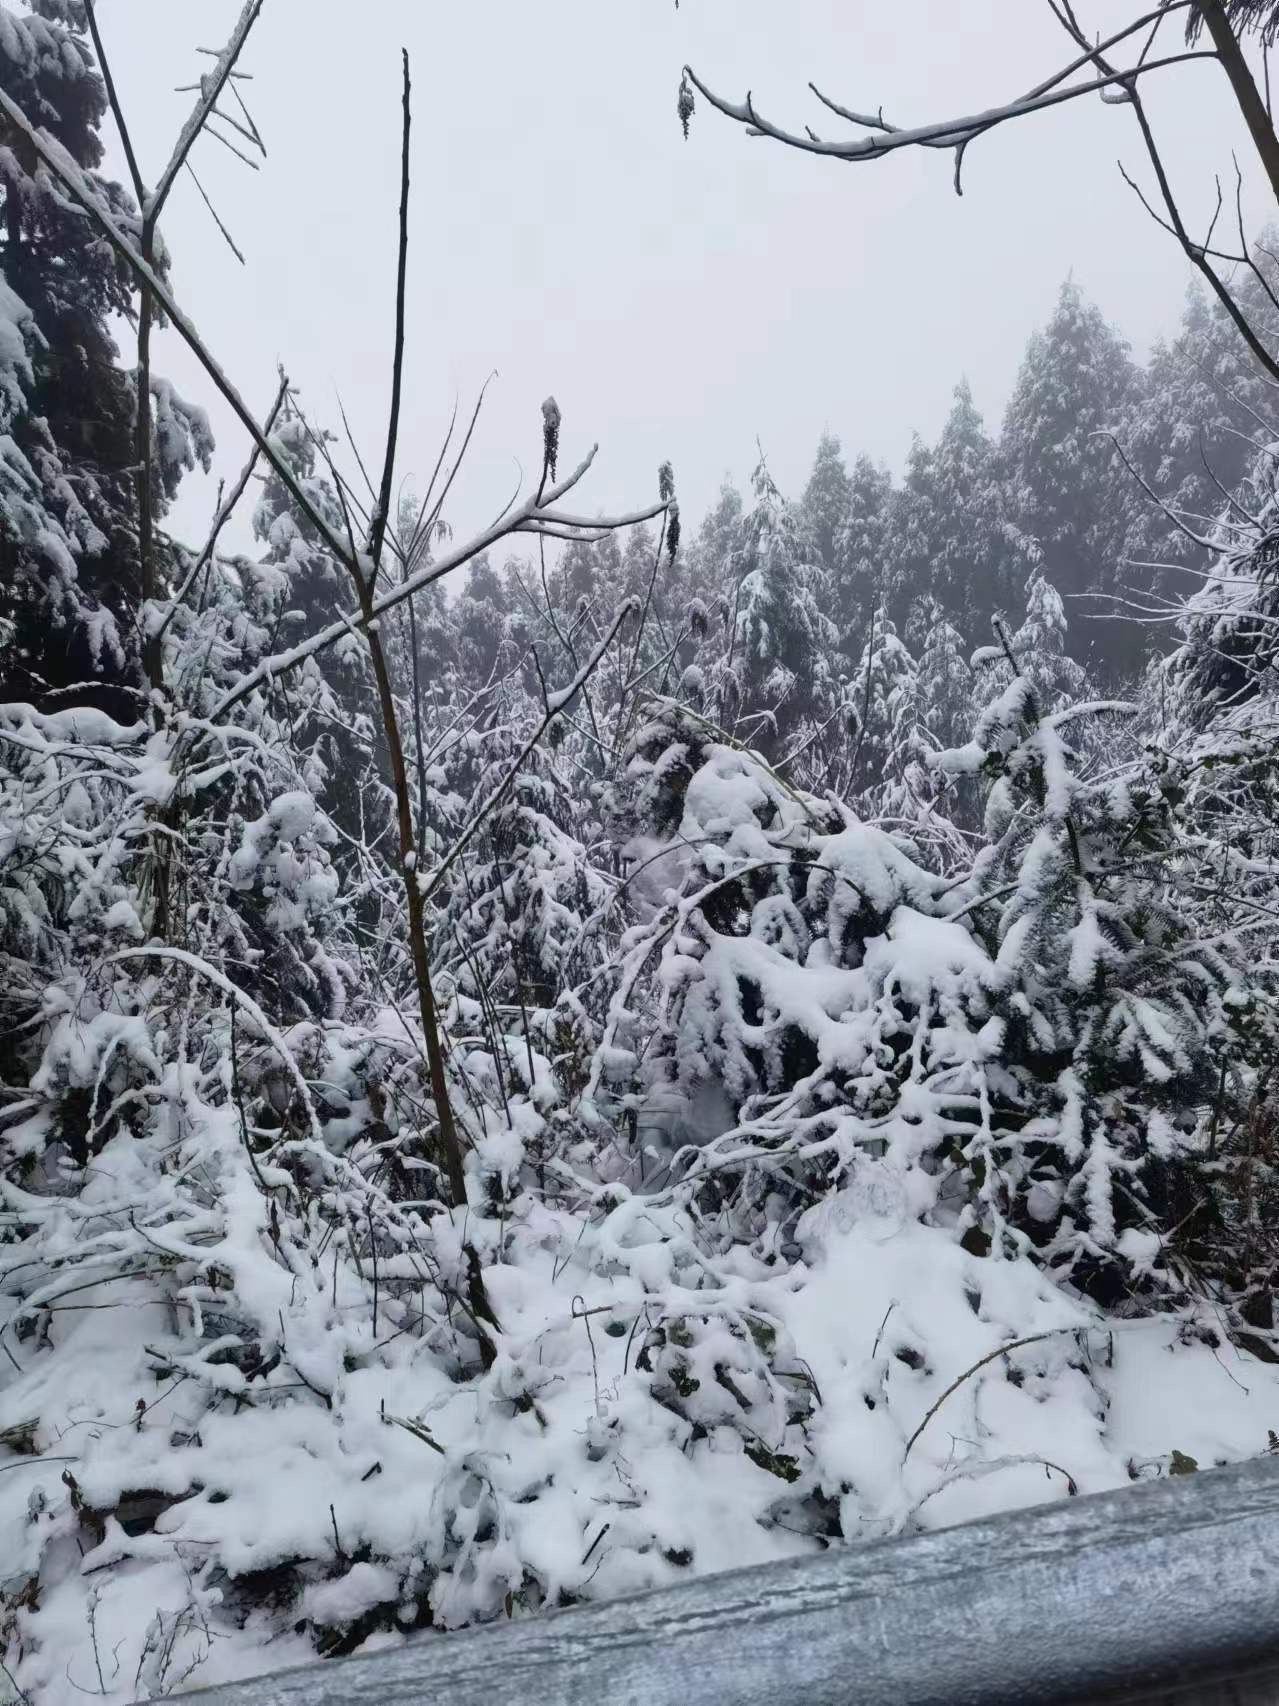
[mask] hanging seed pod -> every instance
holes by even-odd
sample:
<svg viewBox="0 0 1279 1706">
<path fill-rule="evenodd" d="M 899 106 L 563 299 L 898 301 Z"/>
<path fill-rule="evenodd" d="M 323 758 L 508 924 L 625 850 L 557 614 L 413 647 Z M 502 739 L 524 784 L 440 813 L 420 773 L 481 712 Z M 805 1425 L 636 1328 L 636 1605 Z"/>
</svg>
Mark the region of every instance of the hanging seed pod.
<svg viewBox="0 0 1279 1706">
<path fill-rule="evenodd" d="M 695 109 L 695 102 L 687 70 L 685 70 L 680 80 L 677 102 L 677 111 L 682 127 L 684 138 L 688 140 L 690 129 L 690 121 Z"/>
<path fill-rule="evenodd" d="M 551 479 L 556 479 L 558 457 L 561 414 L 558 404 L 553 396 L 549 396 L 542 404 L 544 452 L 544 463 Z"/>
</svg>

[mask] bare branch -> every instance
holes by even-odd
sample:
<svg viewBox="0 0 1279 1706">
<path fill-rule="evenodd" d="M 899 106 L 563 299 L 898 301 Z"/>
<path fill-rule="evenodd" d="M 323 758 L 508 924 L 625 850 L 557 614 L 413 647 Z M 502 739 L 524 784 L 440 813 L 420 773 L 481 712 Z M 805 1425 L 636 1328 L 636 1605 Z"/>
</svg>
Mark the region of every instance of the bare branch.
<svg viewBox="0 0 1279 1706">
<path fill-rule="evenodd" d="M 1176 236 L 1186 255 L 1203 275 L 1256 360 L 1271 378 L 1279 382 L 1279 365 L 1261 341 L 1229 289 L 1210 263 L 1205 252 L 1196 246 L 1187 231 L 1142 101 L 1134 87 L 1132 106 L 1153 168 L 1163 201 Z"/>
<path fill-rule="evenodd" d="M 119 100 L 109 62 L 97 23 L 95 0 L 86 0 L 86 11 L 91 37 L 106 91 L 109 104 L 125 155 L 136 200 L 141 214 L 146 200 L 146 192 L 121 104 Z"/>
<path fill-rule="evenodd" d="M 340 393 L 336 393 L 336 400 L 346 439 L 374 506 L 377 502 L 377 495 L 351 429 Z"/>
<path fill-rule="evenodd" d="M 200 83 L 200 96 L 180 133 L 169 161 L 153 193 L 146 201 L 143 210 L 147 227 L 154 229 L 175 180 L 200 132 L 204 127 L 232 73 L 249 34 L 262 8 L 263 0 L 246 0 L 240 16 L 212 71 Z"/>
<path fill-rule="evenodd" d="M 91 219 L 116 253 L 150 294 L 190 349 L 297 506 L 316 529 L 325 546 L 359 585 L 364 582 L 369 560 L 353 552 L 308 495 L 289 462 L 273 444 L 152 265 L 136 251 L 107 208 L 99 201 L 81 170 L 56 140 L 36 128 L 12 97 L 0 87 L 0 109 L 25 138 L 42 164 Z M 574 519 L 557 516 L 551 508 L 578 485 L 593 463 L 597 445 L 570 473 L 542 494 L 530 494 L 523 502 L 507 510 L 493 526 L 368 602 L 355 624 L 366 630 L 370 622 L 514 532 L 535 531 L 537 522 L 576 526 Z M 224 696 L 211 715 L 217 720 L 265 684 L 339 641 L 348 631 L 348 621 L 338 621 L 285 653 L 264 659 Z M 635 525 L 665 513 L 667 504 L 663 500 L 621 518 L 604 518 L 586 525 L 611 529 Z M 256 12 L 261 0 L 245 10 Z"/>
<path fill-rule="evenodd" d="M 215 115 L 210 115 L 209 121 L 205 127 L 204 134 L 208 135 L 217 140 L 252 170 L 256 171 L 260 170 L 258 163 L 250 158 L 242 149 L 216 129 L 212 121 Z"/>
<path fill-rule="evenodd" d="M 265 157 L 265 150 L 262 146 L 260 136 L 252 129 L 243 124 L 232 115 L 225 112 L 220 108 L 214 108 L 210 115 L 210 120 L 215 118 L 222 123 L 228 125 L 246 141 L 259 149 Z"/>
<path fill-rule="evenodd" d="M 372 601 L 372 616 L 378 617 L 514 533 L 534 530 L 525 525 L 532 515 L 535 500 L 531 494 L 499 522 L 407 577 Z M 266 659 L 245 675 L 210 714 L 216 719 L 273 678 L 292 669 L 343 638 L 349 630 L 346 622 L 336 622 L 288 651 Z M 661 502 L 622 520 L 621 526 L 654 519 L 667 507 Z M 571 477 L 575 483 L 593 459 L 594 452 Z M 364 628 L 368 621 L 362 616 L 353 620 L 356 627 Z M 344 546 L 338 559 L 346 564 L 349 557 Z"/>
<path fill-rule="evenodd" d="M 253 74 L 237 69 L 231 72 L 231 78 L 236 81 L 253 81 Z M 220 55 L 220 50 L 201 46 L 197 46 L 195 51 L 207 57 L 217 59 Z"/>
<path fill-rule="evenodd" d="M 1196 546 L 1211 552 L 1216 548 L 1211 540 L 1193 532 L 1180 517 L 1153 489 L 1130 460 L 1114 432 L 1104 430 L 1091 433 L 1087 436 L 1108 438 L 1127 471 L 1153 504 L 1157 506 L 1181 533 Z"/>
<path fill-rule="evenodd" d="M 402 50 L 402 120 L 401 183 L 392 385 L 385 455 L 379 492 L 371 519 L 366 546 L 371 565 L 371 579 L 375 581 L 379 567 L 391 501 L 402 394 L 402 382 L 405 346 L 407 260 L 409 228 L 411 108 L 411 78 L 408 50 Z"/>
<path fill-rule="evenodd" d="M 1061 86 L 1104 52 L 1174 11 L 1186 8 L 1193 0 L 1176 0 L 1146 13 L 1112 35 L 1096 49 L 1091 48 L 1014 102 L 972 115 L 912 128 L 895 127 L 884 120 L 882 111 L 874 116 L 843 107 L 810 83 L 814 96 L 836 115 L 875 134 L 846 141 L 824 142 L 810 130 L 803 135 L 787 131 L 762 118 L 749 92 L 740 106 L 717 95 L 686 66 L 686 76 L 714 107 L 755 133 L 808 152 L 851 161 L 876 159 L 903 147 L 919 146 L 959 150 L 998 124 L 1087 95 L 1119 87 L 1128 93 L 1135 78 L 1190 59 L 1217 59 L 1218 53 L 1202 51 L 1170 54 L 1156 60 L 1147 58 L 1148 44 L 1138 65 L 1126 70 L 1109 69 L 1087 82 Z"/>
<path fill-rule="evenodd" d="M 1257 87 L 1239 42 L 1221 0 L 1198 0 L 1195 18 L 1205 26 L 1229 81 L 1257 154 L 1267 175 L 1275 200 L 1279 203 L 1279 143 L 1264 100 Z"/>
<path fill-rule="evenodd" d="M 424 542 L 429 541 L 430 535 L 440 517 L 445 502 L 468 451 L 483 405 L 488 387 L 495 375 L 492 371 L 486 378 L 479 391 L 467 429 L 457 455 L 434 505 L 427 515 L 426 506 L 440 466 L 438 461 L 411 539 L 407 560 L 412 561 Z M 441 462 L 453 430 L 453 421 L 440 456 Z"/>
<path fill-rule="evenodd" d="M 265 158 L 267 154 L 267 149 L 256 124 L 237 88 L 233 80 L 229 85 L 233 97 L 239 107 L 257 145 Z M 248 74 L 236 72 L 232 77 L 242 77 Z"/>
<path fill-rule="evenodd" d="M 416 548 L 421 527 L 428 508 L 435 485 L 449 448 L 456 426 L 459 404 L 459 399 L 456 393 L 448 429 L 437 456 L 410 538 L 410 544 L 405 553 L 405 569 L 411 565 L 413 552 Z M 512 500 L 518 496 L 520 480 Z"/>
<path fill-rule="evenodd" d="M 246 265 L 245 258 L 214 207 L 188 159 L 186 168 L 218 229 L 235 256 L 242 265 Z"/>
</svg>

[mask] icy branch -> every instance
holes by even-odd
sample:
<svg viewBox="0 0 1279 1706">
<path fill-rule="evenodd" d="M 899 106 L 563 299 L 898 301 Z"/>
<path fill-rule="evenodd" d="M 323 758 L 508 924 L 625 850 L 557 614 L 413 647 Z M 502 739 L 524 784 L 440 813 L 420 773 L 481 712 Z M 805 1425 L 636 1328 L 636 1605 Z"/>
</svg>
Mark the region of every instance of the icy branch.
<svg viewBox="0 0 1279 1706">
<path fill-rule="evenodd" d="M 886 122 L 881 109 L 876 115 L 857 112 L 833 100 L 810 82 L 812 93 L 830 111 L 851 124 L 875 132 L 872 136 L 832 142 L 823 141 L 808 127 L 802 135 L 784 130 L 763 118 L 748 92 L 744 103 L 734 103 L 715 93 L 687 66 L 684 74 L 713 107 L 747 128 L 751 135 L 764 136 L 804 151 L 851 161 L 873 160 L 906 147 L 954 148 L 957 154 L 956 189 L 959 159 L 970 142 L 999 124 L 1097 92 L 1104 97 L 1108 89 L 1129 90 L 1137 77 L 1191 59 L 1217 59 L 1216 52 L 1188 51 L 1120 70 L 1099 67 L 1101 75 L 1084 83 L 1067 84 L 1067 80 L 1091 64 L 1098 67 L 1098 56 L 1163 18 L 1190 5 L 1192 0 L 1175 0 L 1143 14 L 1012 102 L 958 118 L 905 129 Z"/>
<path fill-rule="evenodd" d="M 213 69 L 200 83 L 200 96 L 179 135 L 172 154 L 155 190 L 147 199 L 143 210 L 147 226 L 154 228 L 176 178 L 200 133 L 215 109 L 217 101 L 230 78 L 249 33 L 261 10 L 264 0 L 247 0 L 230 38 L 220 54 Z"/>
<path fill-rule="evenodd" d="M 824 141 L 809 131 L 801 135 L 772 124 L 760 114 L 748 92 L 744 103 L 734 103 L 716 94 L 688 67 L 689 78 L 712 106 L 757 134 L 810 153 L 851 161 L 873 160 L 904 148 L 919 146 L 946 148 L 964 146 L 997 125 L 1119 85 L 1125 86 L 1138 77 L 1187 61 L 1216 59 L 1214 52 L 1186 51 L 1090 80 L 949 121 L 937 122 L 909 129 L 886 129 L 868 137 L 841 141 Z"/>
<path fill-rule="evenodd" d="M 254 1000 L 236 987 L 225 975 L 205 959 L 181 949 L 153 944 L 142 948 L 122 950 L 110 956 L 106 963 L 110 964 L 141 959 L 156 958 L 183 965 L 213 984 L 244 1010 L 258 1027 L 262 1035 L 277 1053 L 297 1086 L 307 1111 L 313 1137 L 323 1147 L 324 1140 L 309 1087 L 285 1041 Z"/>
</svg>

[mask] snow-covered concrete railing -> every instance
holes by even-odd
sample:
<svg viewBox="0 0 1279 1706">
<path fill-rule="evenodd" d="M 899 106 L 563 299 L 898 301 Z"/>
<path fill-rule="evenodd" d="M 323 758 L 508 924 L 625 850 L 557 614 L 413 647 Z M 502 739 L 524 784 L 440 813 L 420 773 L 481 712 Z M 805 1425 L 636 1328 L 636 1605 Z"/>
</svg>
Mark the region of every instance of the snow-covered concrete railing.
<svg viewBox="0 0 1279 1706">
<path fill-rule="evenodd" d="M 683 1706 L 1014 1706 L 1099 1700 L 1254 1706 L 1279 1702 L 1279 1462 L 1272 1459 L 1060 1503 L 939 1532 L 710 1577 L 644 1596 L 413 1643 L 381 1654 L 318 1665 L 206 1692 L 204 1706 Z"/>
</svg>

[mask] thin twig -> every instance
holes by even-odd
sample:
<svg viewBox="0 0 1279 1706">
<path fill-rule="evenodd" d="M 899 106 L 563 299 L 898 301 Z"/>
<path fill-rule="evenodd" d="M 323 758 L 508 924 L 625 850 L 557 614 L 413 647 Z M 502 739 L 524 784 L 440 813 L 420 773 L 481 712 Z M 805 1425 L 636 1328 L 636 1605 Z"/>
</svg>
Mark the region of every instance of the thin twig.
<svg viewBox="0 0 1279 1706">
<path fill-rule="evenodd" d="M 405 347 L 407 260 L 409 228 L 411 99 L 410 65 L 407 50 L 402 50 L 402 121 L 401 178 L 392 389 L 388 421 L 386 448 L 378 500 L 371 519 L 367 548 L 372 567 L 371 582 L 376 580 L 390 508 L 401 406 L 403 370 Z"/>
<path fill-rule="evenodd" d="M 902 1459 L 903 1464 L 914 1445 L 932 1418 L 955 1390 L 983 1367 L 1012 1351 L 1065 1333 L 1079 1333 L 1087 1324 L 1080 1323 L 1070 1326 L 1053 1329 L 1014 1340 L 998 1347 L 981 1358 L 952 1382 L 942 1393 L 929 1409 L 907 1442 Z"/>
</svg>

